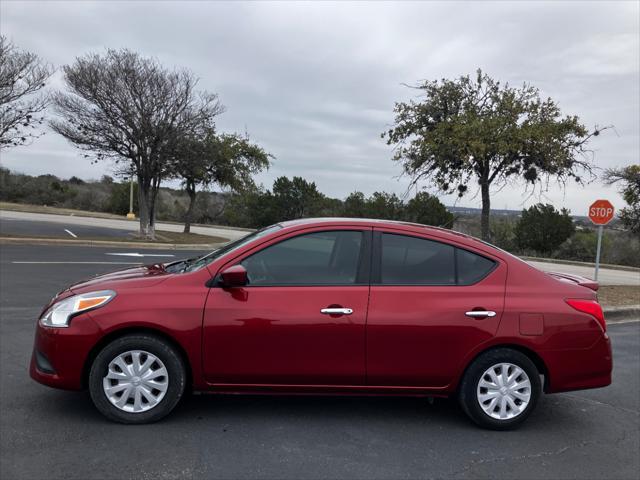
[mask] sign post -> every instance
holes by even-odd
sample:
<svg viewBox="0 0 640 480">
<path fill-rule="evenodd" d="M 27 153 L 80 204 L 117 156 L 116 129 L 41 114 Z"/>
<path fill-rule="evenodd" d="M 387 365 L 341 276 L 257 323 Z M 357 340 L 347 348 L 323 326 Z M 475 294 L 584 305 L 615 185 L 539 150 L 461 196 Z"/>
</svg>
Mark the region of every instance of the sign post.
<svg viewBox="0 0 640 480">
<path fill-rule="evenodd" d="M 135 214 L 133 211 L 133 197 L 134 191 L 133 178 L 133 174 L 132 172 L 130 179 L 130 205 L 129 212 L 126 216 L 126 218 L 131 219 L 135 219 Z"/>
<path fill-rule="evenodd" d="M 614 215 L 614 206 L 607 200 L 600 199 L 602 200 L 596 200 L 589 208 L 588 215 L 593 224 L 598 225 L 597 249 L 596 254 L 594 281 L 595 279 L 597 282 L 598 277 L 600 261 L 602 237 L 603 233 L 603 226 L 611 221 Z"/>
</svg>

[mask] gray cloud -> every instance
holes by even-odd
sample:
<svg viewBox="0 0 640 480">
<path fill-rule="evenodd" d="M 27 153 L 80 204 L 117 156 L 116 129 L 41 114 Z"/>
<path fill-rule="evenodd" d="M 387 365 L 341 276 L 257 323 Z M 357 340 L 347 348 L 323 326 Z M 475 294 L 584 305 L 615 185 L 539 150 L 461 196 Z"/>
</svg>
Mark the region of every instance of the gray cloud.
<svg viewBox="0 0 640 480">
<path fill-rule="evenodd" d="M 165 65 L 190 67 L 201 79 L 201 88 L 217 92 L 229 110 L 219 119 L 220 130 L 245 131 L 277 157 L 271 170 L 258 178 L 268 186 L 277 175 L 301 175 L 315 182 L 327 194 L 341 198 L 356 189 L 369 193 L 379 189 L 404 194 L 409 181 L 395 178 L 402 172 L 379 134 L 391 123 L 393 102 L 411 98 L 416 93 L 402 84 L 469 73 L 480 67 L 493 76 L 513 84 L 531 82 L 560 103 L 565 113 L 576 114 L 589 126 L 614 124 L 617 132 L 609 132 L 592 142 L 599 168 L 634 163 L 640 158 L 639 85 L 640 31 L 638 2 L 556 2 L 292 3 L 150 2 L 1 2 L 0 29 L 21 47 L 34 51 L 56 66 L 71 63 L 76 56 L 109 48 L 127 47 L 160 59 Z M 96 178 L 110 170 L 109 164 L 93 166 L 52 131 L 32 145 L 2 153 L 2 165 L 25 172 Z M 565 191 L 554 187 L 542 198 L 581 214 L 594 197 L 608 197 L 621 207 L 623 202 L 613 188 L 594 183 L 585 189 L 570 184 Z M 493 194 L 494 207 L 520 208 L 538 200 L 522 194 L 523 187 L 513 186 Z M 480 199 L 468 197 L 458 204 L 477 206 Z M 445 203 L 454 203 L 454 198 L 444 197 Z M 59 74 L 53 85 L 60 85 Z"/>
</svg>

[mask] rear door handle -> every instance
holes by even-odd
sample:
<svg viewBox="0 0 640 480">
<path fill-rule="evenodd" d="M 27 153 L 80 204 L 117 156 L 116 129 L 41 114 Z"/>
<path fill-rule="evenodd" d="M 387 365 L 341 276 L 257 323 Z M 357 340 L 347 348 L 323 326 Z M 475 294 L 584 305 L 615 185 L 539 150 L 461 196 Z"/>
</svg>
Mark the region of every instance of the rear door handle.
<svg viewBox="0 0 640 480">
<path fill-rule="evenodd" d="M 351 315 L 354 311 L 350 308 L 338 308 L 332 307 L 330 308 L 324 308 L 319 311 L 323 314 L 330 315 Z"/>
<path fill-rule="evenodd" d="M 493 311 L 478 310 L 474 310 L 472 311 L 467 311 L 465 314 L 466 316 L 474 318 L 487 317 L 495 317 L 497 312 Z"/>
</svg>

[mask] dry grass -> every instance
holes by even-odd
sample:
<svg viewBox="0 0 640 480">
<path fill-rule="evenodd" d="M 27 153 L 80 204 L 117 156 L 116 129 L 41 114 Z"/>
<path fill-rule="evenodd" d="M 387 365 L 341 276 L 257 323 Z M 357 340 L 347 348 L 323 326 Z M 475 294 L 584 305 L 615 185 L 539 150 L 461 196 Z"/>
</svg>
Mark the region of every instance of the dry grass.
<svg viewBox="0 0 640 480">
<path fill-rule="evenodd" d="M 628 286 L 600 286 L 598 293 L 599 302 L 604 306 L 617 306 L 640 305 L 640 286 Z"/>
<path fill-rule="evenodd" d="M 178 244 L 213 244 L 226 243 L 230 240 L 228 238 L 190 233 L 160 231 L 156 231 L 156 241 L 158 242 Z M 148 241 L 136 236 L 137 241 Z"/>
</svg>

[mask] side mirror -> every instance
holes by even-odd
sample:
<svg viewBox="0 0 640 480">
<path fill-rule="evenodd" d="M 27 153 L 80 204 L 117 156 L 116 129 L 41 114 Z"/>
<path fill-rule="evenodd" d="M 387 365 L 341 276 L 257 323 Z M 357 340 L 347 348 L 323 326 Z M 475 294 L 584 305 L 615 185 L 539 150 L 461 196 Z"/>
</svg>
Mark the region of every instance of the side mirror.
<svg viewBox="0 0 640 480">
<path fill-rule="evenodd" d="M 248 281 L 248 277 L 246 269 L 241 265 L 235 265 L 225 269 L 220 275 L 221 282 L 220 282 L 223 287 L 241 287 L 247 285 Z"/>
</svg>

